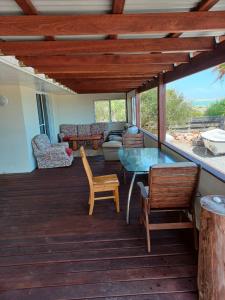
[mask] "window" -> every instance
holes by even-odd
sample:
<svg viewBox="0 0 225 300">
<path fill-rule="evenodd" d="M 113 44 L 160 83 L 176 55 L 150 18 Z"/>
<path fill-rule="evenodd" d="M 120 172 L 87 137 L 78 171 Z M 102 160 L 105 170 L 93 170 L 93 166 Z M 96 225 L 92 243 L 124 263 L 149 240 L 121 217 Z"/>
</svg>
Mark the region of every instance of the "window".
<svg viewBox="0 0 225 300">
<path fill-rule="evenodd" d="M 136 98 L 137 97 L 133 96 L 131 102 L 132 100 L 132 124 L 135 125 L 137 124 L 136 115 Z"/>
<path fill-rule="evenodd" d="M 173 82 L 167 85 L 166 101 L 167 133 L 166 141 L 208 165 L 225 174 L 225 139 L 222 137 L 225 136 L 225 83 L 223 79 L 225 72 L 225 64 L 202 71 L 192 75 Z M 220 143 L 216 143 L 216 139 L 220 139 Z"/>
<path fill-rule="evenodd" d="M 126 121 L 126 102 L 123 98 L 122 100 L 118 99 L 120 100 L 99 100 L 95 101 L 95 121 L 98 122 L 121 122 Z"/>
<path fill-rule="evenodd" d="M 152 89 L 142 93 L 140 99 L 140 116 L 141 128 L 142 128 L 150 132 L 155 135 L 157 135 L 158 131 L 158 113 L 157 94 L 157 88 L 153 88 L 155 89 Z"/>
<path fill-rule="evenodd" d="M 37 107 L 38 111 L 39 123 L 40 129 L 40 133 L 45 134 L 47 134 L 49 137 L 50 139 L 49 124 L 48 111 L 47 104 L 47 100 L 45 95 L 43 94 L 36 94 Z"/>
</svg>

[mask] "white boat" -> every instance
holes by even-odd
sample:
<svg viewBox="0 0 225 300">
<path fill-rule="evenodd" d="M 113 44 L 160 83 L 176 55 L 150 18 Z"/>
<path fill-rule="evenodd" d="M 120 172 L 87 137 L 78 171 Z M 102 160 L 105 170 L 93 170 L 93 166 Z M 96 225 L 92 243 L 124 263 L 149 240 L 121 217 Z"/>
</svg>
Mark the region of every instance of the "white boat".
<svg viewBox="0 0 225 300">
<path fill-rule="evenodd" d="M 208 149 L 215 155 L 225 154 L 225 130 L 219 129 L 215 129 L 202 133 L 201 134 L 205 147 Z"/>
</svg>

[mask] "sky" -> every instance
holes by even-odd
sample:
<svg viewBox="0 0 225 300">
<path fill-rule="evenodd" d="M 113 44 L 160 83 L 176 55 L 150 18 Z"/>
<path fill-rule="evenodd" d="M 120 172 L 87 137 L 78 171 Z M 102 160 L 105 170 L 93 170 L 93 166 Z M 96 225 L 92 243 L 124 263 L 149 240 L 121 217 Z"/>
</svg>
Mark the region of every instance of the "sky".
<svg viewBox="0 0 225 300">
<path fill-rule="evenodd" d="M 186 100 L 208 100 L 214 102 L 215 100 L 224 99 L 225 97 L 225 78 L 222 80 L 217 80 L 218 75 L 214 68 L 208 69 L 193 75 L 185 77 L 181 79 L 168 84 L 166 88 L 172 88 L 183 94 Z"/>
</svg>

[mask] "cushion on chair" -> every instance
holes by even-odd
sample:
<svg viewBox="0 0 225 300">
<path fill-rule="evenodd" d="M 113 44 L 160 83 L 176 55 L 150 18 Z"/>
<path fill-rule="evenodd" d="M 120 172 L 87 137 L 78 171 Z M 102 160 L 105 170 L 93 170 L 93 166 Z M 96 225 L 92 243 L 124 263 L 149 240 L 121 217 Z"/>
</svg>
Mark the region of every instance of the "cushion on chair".
<svg viewBox="0 0 225 300">
<path fill-rule="evenodd" d="M 73 150 L 70 148 L 66 148 L 65 150 L 68 156 L 71 156 L 73 154 Z"/>
<path fill-rule="evenodd" d="M 126 132 L 130 134 L 138 134 L 139 130 L 137 126 L 130 126 L 132 127 L 127 128 Z"/>
</svg>

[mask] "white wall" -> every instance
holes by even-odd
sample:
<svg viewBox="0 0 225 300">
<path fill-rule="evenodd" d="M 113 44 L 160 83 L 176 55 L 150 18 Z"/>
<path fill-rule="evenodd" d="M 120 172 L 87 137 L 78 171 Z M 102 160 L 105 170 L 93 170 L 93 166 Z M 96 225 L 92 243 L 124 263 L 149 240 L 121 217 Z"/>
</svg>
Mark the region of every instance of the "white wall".
<svg viewBox="0 0 225 300">
<path fill-rule="evenodd" d="M 17 85 L 0 85 L 0 94 L 6 96 L 9 101 L 7 106 L 0 106 L 0 173 L 11 173 L 30 172 L 35 168 L 36 164 L 33 155 L 31 140 L 34 135 L 40 133 L 38 120 L 35 89 Z"/>
<path fill-rule="evenodd" d="M 80 94 L 74 95 L 50 95 L 51 102 L 52 102 L 54 118 L 55 128 L 55 132 L 58 133 L 60 124 L 89 124 L 95 122 L 94 105 L 94 100 L 118 99 L 125 99 L 125 93 L 117 94 L 113 94 L 84 94 L 78 95 Z"/>
<path fill-rule="evenodd" d="M 4 106 L 0 106 L 0 173 L 26 172 L 28 167 L 27 158 L 28 153 L 27 150 L 27 145 L 25 127 L 19 86 L 0 85 L 0 94 L 5 96 L 9 99 L 8 105 Z"/>
<path fill-rule="evenodd" d="M 35 88 L 20 86 L 21 98 L 23 111 L 24 123 L 26 134 L 26 139 L 28 155 L 28 164 L 29 166 L 27 172 L 32 171 L 36 166 L 36 161 L 33 154 L 33 151 L 31 143 L 32 138 L 36 135 L 40 133 L 38 114 L 36 100 L 36 92 Z"/>
</svg>

